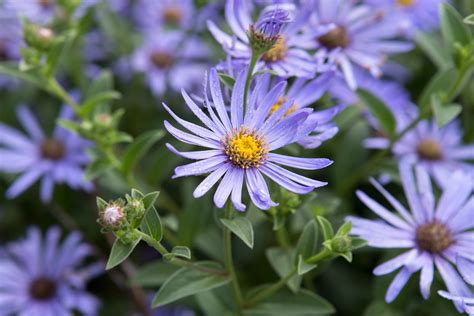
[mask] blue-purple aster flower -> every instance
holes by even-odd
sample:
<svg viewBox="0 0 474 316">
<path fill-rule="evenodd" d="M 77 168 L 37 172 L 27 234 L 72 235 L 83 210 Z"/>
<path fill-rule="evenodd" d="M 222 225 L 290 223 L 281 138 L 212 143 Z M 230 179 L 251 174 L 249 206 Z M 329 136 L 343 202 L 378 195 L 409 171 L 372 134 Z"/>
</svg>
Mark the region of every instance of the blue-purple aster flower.
<svg viewBox="0 0 474 316">
<path fill-rule="evenodd" d="M 176 306 L 168 307 L 170 306 L 163 306 L 165 307 L 160 307 L 153 310 L 153 316 L 195 316 L 196 314 L 195 312 L 191 310 L 184 307 Z"/>
<path fill-rule="evenodd" d="M 284 94 L 286 82 L 281 82 L 276 85 L 260 100 L 260 96 L 264 82 L 257 79 L 256 86 L 249 94 L 247 105 L 243 104 L 246 77 L 246 71 L 242 71 L 237 78 L 231 97 L 229 117 L 222 93 L 216 69 L 210 69 L 209 84 L 213 107 L 205 92 L 208 115 L 188 96 L 184 89 L 182 93 L 188 107 L 206 127 L 203 127 L 179 118 L 165 104 L 164 107 L 177 122 L 191 133 L 181 131 L 165 120 L 165 127 L 169 133 L 182 142 L 206 148 L 204 151 L 180 152 L 171 145 L 167 144 L 168 149 L 185 158 L 197 160 L 197 162 L 177 167 L 172 178 L 195 175 L 209 174 L 198 186 L 193 193 L 196 198 L 203 196 L 222 178 L 214 196 L 214 202 L 217 207 L 222 208 L 229 197 L 237 210 L 244 211 L 246 206 L 242 202 L 242 189 L 244 182 L 252 202 L 260 209 L 267 209 L 278 204 L 272 201 L 268 187 L 263 175 L 290 191 L 300 194 L 305 194 L 318 187 L 325 186 L 325 182 L 318 181 L 299 175 L 280 166 L 284 166 L 308 170 L 317 170 L 329 165 L 333 162 L 327 159 L 292 157 L 271 152 L 303 138 L 314 130 L 314 126 L 307 126 L 306 130 L 299 128 L 313 111 L 307 107 L 285 116 L 292 104 L 288 102 L 279 107 L 275 112 L 271 113 L 271 109 Z"/>
<path fill-rule="evenodd" d="M 307 49 L 318 49 L 318 54 L 326 56 L 330 60 L 336 63 L 341 70 L 348 85 L 354 90 L 357 86 L 357 82 L 353 72 L 354 64 L 368 70 L 374 76 L 380 76 L 382 67 L 389 54 L 401 53 L 412 49 L 413 45 L 410 43 L 393 39 L 398 35 L 396 26 L 384 19 L 383 12 L 355 1 L 347 1 L 337 0 L 329 1 L 321 0 L 315 1 L 315 5 L 312 9 L 313 13 L 307 28 L 305 44 Z"/>
<path fill-rule="evenodd" d="M 274 46 L 262 56 L 261 60 L 256 64 L 256 70 L 266 69 L 270 69 L 275 72 L 281 77 L 288 77 L 293 76 L 310 78 L 314 77 L 316 72 L 324 69 L 323 61 L 311 55 L 300 47 L 304 44 L 299 35 L 300 30 L 304 27 L 308 19 L 310 12 L 307 7 L 302 7 L 295 15 L 293 21 L 283 27 Z M 226 4 L 225 13 L 227 21 L 234 35 L 229 35 L 218 28 L 214 22 L 208 20 L 208 28 L 216 40 L 232 58 L 242 60 L 248 63 L 251 57 L 252 51 L 247 33 L 253 24 L 250 7 L 248 2 L 244 0 L 229 0 Z M 262 11 L 263 21 L 259 20 L 257 23 L 257 27 L 268 20 L 268 14 L 272 15 L 275 10 L 269 11 Z M 277 24 L 281 26 L 281 16 Z M 276 9 L 281 12 L 281 9 Z"/>
<path fill-rule="evenodd" d="M 51 22 L 55 17 L 59 16 L 60 6 L 59 8 L 57 0 L 30 0 L 26 1 L 10 0 L 5 0 L 4 5 L 6 9 L 11 10 L 19 17 L 26 17 L 32 22 L 40 24 L 46 24 Z M 99 0 L 82 0 L 74 12 L 74 17 L 79 18 L 83 16 L 88 8 L 96 4 Z"/>
<path fill-rule="evenodd" d="M 46 136 L 34 116 L 27 108 L 22 106 L 18 108 L 18 118 L 23 128 L 27 131 L 27 135 L 0 123 L 0 172 L 21 174 L 5 193 L 8 198 L 15 198 L 41 178 L 40 195 L 42 201 L 47 202 L 51 200 L 55 184 L 64 183 L 74 189 L 82 189 L 88 191 L 93 190 L 93 183 L 84 181 L 84 168 L 90 162 L 85 150 L 91 147 L 91 143 L 57 125 L 51 137 Z M 60 114 L 59 118 L 69 120 L 73 118 L 73 113 L 68 107 L 64 106 Z"/>
<path fill-rule="evenodd" d="M 400 159 L 404 159 L 410 163 L 419 165 L 427 170 L 435 179 L 440 186 L 451 185 L 446 181 L 454 171 L 460 170 L 474 177 L 474 164 L 467 162 L 474 159 L 474 144 L 464 145 L 462 142 L 462 132 L 459 125 L 459 121 L 456 120 L 441 128 L 439 128 L 434 120 L 426 120 L 421 122 L 415 127 L 408 132 L 399 140 L 393 146 L 393 154 Z M 396 111 L 395 116 L 398 131 L 402 130 L 412 122 L 418 115 L 417 109 L 413 106 L 402 110 Z M 390 141 L 386 138 L 382 136 L 366 139 L 365 146 L 369 148 L 380 149 L 388 148 Z"/>
<path fill-rule="evenodd" d="M 334 77 L 333 72 L 326 72 L 316 78 L 311 80 L 307 80 L 303 78 L 296 78 L 289 88 L 285 95 L 279 98 L 277 102 L 271 108 L 270 113 L 273 113 L 286 103 L 291 103 L 290 107 L 287 111 L 285 115 L 289 115 L 297 111 L 311 106 L 322 97 L 327 90 Z M 323 142 L 332 138 L 338 133 L 338 127 L 332 121 L 336 114 L 340 112 L 344 106 L 340 105 L 323 110 L 312 112 L 300 127 L 305 130 L 309 126 L 315 126 L 315 129 L 308 135 L 298 140 L 298 144 L 306 148 L 318 148 Z M 263 98 L 277 82 L 283 81 L 281 79 L 270 81 L 270 75 L 264 75 L 261 79 L 264 83 L 260 92 L 260 97 Z M 263 100 L 257 100 L 258 103 Z"/>
<path fill-rule="evenodd" d="M 379 9 L 382 9 L 387 16 L 386 18 L 396 25 L 401 35 L 411 36 L 418 30 L 425 31 L 429 31 L 439 27 L 439 16 L 438 12 L 439 4 L 448 1 L 442 0 L 366 0 L 367 3 Z"/>
<path fill-rule="evenodd" d="M 437 202 L 436 201 L 430 178 L 426 170 L 418 166 L 415 168 L 416 180 L 410 163 L 401 162 L 399 170 L 406 198 L 409 206 L 409 210 L 376 181 L 371 178 L 371 182 L 397 212 L 392 212 L 361 191 L 357 192 L 359 199 L 371 210 L 382 219 L 371 220 L 355 217 L 347 217 L 353 224 L 352 234 L 367 240 L 370 247 L 396 249 L 404 249 L 403 253 L 375 268 L 374 275 L 385 275 L 400 269 L 389 287 L 385 297 L 386 301 L 390 303 L 396 298 L 413 273 L 421 270 L 420 283 L 420 288 L 423 298 L 428 299 L 435 269 L 439 272 L 450 293 L 459 296 L 467 296 L 470 292 L 462 278 L 453 266 L 456 262 L 456 257 L 472 258 L 474 251 L 474 242 L 472 230 L 474 226 L 473 216 L 474 212 L 473 180 L 461 172 L 454 173 L 449 179 L 450 185 L 443 190 Z M 460 303 L 456 306 L 461 309 Z"/>
<path fill-rule="evenodd" d="M 138 25 L 147 29 L 150 28 L 155 29 L 165 27 L 177 27 L 181 29 L 189 29 L 193 26 L 195 10 L 193 0 L 178 0 L 180 1 L 172 0 L 138 0 L 134 7 L 134 17 Z"/>
<path fill-rule="evenodd" d="M 100 304 L 97 299 L 86 291 L 86 282 L 104 270 L 102 264 L 93 264 L 87 267 L 82 266 L 84 259 L 92 255 L 92 250 L 90 246 L 82 242 L 79 233 L 75 232 L 68 235 L 63 242 L 60 242 L 61 233 L 58 228 L 50 228 L 43 238 L 38 228 L 30 228 L 25 239 L 8 244 L 1 250 L 0 265 L 0 315 L 54 316 L 65 316 L 72 315 L 73 310 L 81 312 L 82 315 L 89 316 L 97 315 Z"/>
<path fill-rule="evenodd" d="M 206 68 L 205 62 L 209 55 L 208 47 L 199 39 L 195 37 L 185 37 L 184 33 L 176 31 L 170 31 L 166 32 L 158 31 L 146 33 L 142 46 L 137 49 L 131 58 L 131 66 L 134 71 L 144 73 L 151 90 L 157 96 L 163 95 L 168 85 L 175 91 L 182 89 L 191 89 L 202 86 L 202 82 L 205 74 Z"/>
</svg>

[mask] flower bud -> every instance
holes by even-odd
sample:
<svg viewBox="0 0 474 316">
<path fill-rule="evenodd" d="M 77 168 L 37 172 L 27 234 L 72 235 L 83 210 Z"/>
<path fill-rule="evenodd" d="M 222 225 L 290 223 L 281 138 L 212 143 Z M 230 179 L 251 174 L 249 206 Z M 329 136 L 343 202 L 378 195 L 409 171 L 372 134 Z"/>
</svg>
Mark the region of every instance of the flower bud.
<svg viewBox="0 0 474 316">
<path fill-rule="evenodd" d="M 33 24 L 26 22 L 24 26 L 24 37 L 27 44 L 31 47 L 36 49 L 40 51 L 46 51 L 50 49 L 55 40 L 55 35 L 53 31 L 49 28 Z"/>
<path fill-rule="evenodd" d="M 261 16 L 259 20 L 256 25 L 251 25 L 249 31 L 247 33 L 252 50 L 258 54 L 262 54 L 271 49 L 275 44 L 280 37 L 280 32 L 283 25 L 289 21 L 288 13 L 285 11 L 280 9 L 276 9 L 267 12 Z"/>
<path fill-rule="evenodd" d="M 115 230 L 120 227 L 126 223 L 126 217 L 127 213 L 124 207 L 122 199 L 115 202 L 110 202 L 105 205 L 99 209 L 99 217 L 98 222 L 106 229 L 111 230 Z"/>
<path fill-rule="evenodd" d="M 346 236 L 336 236 L 330 241 L 331 250 L 336 253 L 344 253 L 350 251 L 352 248 L 352 242 L 350 237 Z"/>
</svg>

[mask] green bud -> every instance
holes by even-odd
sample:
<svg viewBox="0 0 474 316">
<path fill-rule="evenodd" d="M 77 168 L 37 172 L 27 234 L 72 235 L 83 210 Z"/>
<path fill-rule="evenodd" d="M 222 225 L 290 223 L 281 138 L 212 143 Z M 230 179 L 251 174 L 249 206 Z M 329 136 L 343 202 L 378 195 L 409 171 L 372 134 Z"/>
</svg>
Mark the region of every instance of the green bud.
<svg viewBox="0 0 474 316">
<path fill-rule="evenodd" d="M 126 211 L 128 218 L 128 220 L 131 224 L 133 228 L 135 228 L 139 226 L 145 214 L 146 209 L 145 208 L 144 204 L 141 198 L 135 198 L 128 195 L 126 195 L 127 203 L 126 207 Z"/>
<path fill-rule="evenodd" d="M 24 39 L 28 46 L 36 49 L 40 51 L 47 51 L 51 48 L 55 41 L 55 35 L 52 29 L 27 22 L 25 22 L 23 30 L 24 34 Z"/>
<path fill-rule="evenodd" d="M 344 253 L 350 251 L 352 248 L 352 242 L 350 237 L 346 236 L 338 236 L 333 238 L 330 242 L 330 246 L 332 251 L 336 253 Z"/>
<path fill-rule="evenodd" d="M 98 221 L 101 226 L 106 230 L 111 231 L 115 231 L 121 228 L 127 224 L 127 212 L 124 206 L 124 201 L 121 199 L 104 204 L 104 201 L 101 199 L 97 199 L 97 203 L 99 208 L 99 217 Z"/>
<path fill-rule="evenodd" d="M 247 33 L 250 45 L 253 51 L 258 55 L 259 55 L 263 54 L 271 49 L 276 43 L 279 37 L 280 36 L 267 36 L 263 33 L 258 31 L 255 27 L 254 25 L 251 25 L 249 30 Z"/>
</svg>

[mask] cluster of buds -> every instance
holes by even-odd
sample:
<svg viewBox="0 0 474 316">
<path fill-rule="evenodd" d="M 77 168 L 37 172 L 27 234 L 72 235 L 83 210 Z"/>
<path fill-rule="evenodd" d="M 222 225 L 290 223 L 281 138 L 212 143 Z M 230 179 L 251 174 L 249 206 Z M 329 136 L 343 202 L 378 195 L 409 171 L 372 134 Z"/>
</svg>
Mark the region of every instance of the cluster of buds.
<svg viewBox="0 0 474 316">
<path fill-rule="evenodd" d="M 135 230 L 140 224 L 145 214 L 146 209 L 142 197 L 133 197 L 127 194 L 124 199 L 120 198 L 116 200 L 107 202 L 97 196 L 97 204 L 99 217 L 97 221 L 102 227 L 102 232 L 112 232 L 120 239 L 125 242 L 129 242 L 135 239 Z"/>
<path fill-rule="evenodd" d="M 302 205 L 302 201 L 299 195 L 293 193 L 281 188 L 280 191 L 280 195 L 278 201 L 279 205 L 275 207 L 272 207 L 269 211 L 265 213 L 272 217 L 273 224 L 273 229 L 278 230 L 284 223 L 287 217 L 295 213 L 298 208 Z"/>
<path fill-rule="evenodd" d="M 289 22 L 289 14 L 284 10 L 280 9 L 276 9 L 267 12 L 263 14 L 255 25 L 251 25 L 247 33 L 249 40 L 250 45 L 254 53 L 259 55 L 263 54 L 272 48 L 277 42 L 281 36 L 280 33 L 281 29 L 284 24 Z"/>
<path fill-rule="evenodd" d="M 352 222 L 347 222 L 338 229 L 335 235 L 328 238 L 323 242 L 324 247 L 329 250 L 333 257 L 340 256 L 344 258 L 349 262 L 353 261 L 352 260 L 352 251 L 366 245 L 365 241 L 361 239 L 348 236 L 352 228 Z"/>
</svg>

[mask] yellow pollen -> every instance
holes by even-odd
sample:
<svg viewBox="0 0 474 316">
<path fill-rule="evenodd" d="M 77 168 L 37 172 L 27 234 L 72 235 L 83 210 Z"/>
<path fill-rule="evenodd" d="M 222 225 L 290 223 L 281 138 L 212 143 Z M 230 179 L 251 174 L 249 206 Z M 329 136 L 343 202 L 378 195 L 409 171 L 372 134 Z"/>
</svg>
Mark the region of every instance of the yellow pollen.
<svg viewBox="0 0 474 316">
<path fill-rule="evenodd" d="M 262 57 L 263 60 L 267 62 L 275 62 L 283 59 L 287 56 L 288 48 L 286 44 L 286 41 L 283 36 L 280 35 L 273 47 L 265 53 Z"/>
<path fill-rule="evenodd" d="M 283 96 L 281 97 L 279 97 L 276 103 L 272 106 L 268 115 L 269 116 L 270 116 L 280 108 L 287 100 L 287 98 Z M 287 111 L 284 115 L 283 117 L 289 116 L 291 114 L 295 112 L 298 108 L 296 104 L 293 104 Z"/>
<path fill-rule="evenodd" d="M 416 0 L 398 0 L 396 1 L 399 6 L 408 7 L 413 5 L 415 1 Z"/>
<path fill-rule="evenodd" d="M 223 141 L 225 154 L 227 155 L 232 163 L 237 166 L 245 169 L 255 167 L 259 167 L 266 158 L 268 151 L 264 138 L 258 135 L 256 131 L 252 131 L 242 126 L 239 130 L 234 130 L 233 133 L 226 136 Z"/>
</svg>

